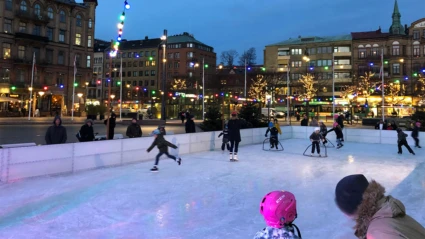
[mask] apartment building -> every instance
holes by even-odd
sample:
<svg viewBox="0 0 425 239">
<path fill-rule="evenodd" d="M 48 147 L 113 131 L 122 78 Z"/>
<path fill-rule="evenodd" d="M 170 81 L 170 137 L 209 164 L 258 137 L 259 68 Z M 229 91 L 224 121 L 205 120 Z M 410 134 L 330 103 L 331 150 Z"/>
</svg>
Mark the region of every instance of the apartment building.
<svg viewBox="0 0 425 239">
<path fill-rule="evenodd" d="M 102 83 L 105 76 L 105 68 L 104 69 L 105 53 L 106 49 L 110 47 L 110 42 L 104 41 L 99 39 L 95 39 L 94 48 L 93 76 L 92 80 L 87 84 L 87 104 L 93 104 L 97 105 L 101 103 L 103 98 L 102 97 L 102 93 L 103 85 Z"/>
</svg>

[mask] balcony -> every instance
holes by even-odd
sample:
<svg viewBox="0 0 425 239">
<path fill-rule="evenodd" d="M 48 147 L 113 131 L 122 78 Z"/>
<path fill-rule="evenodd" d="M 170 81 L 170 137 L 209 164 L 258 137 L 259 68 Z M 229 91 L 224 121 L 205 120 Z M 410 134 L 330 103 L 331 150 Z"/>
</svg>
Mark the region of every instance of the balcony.
<svg viewBox="0 0 425 239">
<path fill-rule="evenodd" d="M 45 43 L 49 42 L 49 38 L 47 37 L 46 37 L 35 35 L 25 33 L 17 32 L 19 33 L 15 33 L 15 38 L 27 41 L 32 41 L 45 42 Z"/>
<path fill-rule="evenodd" d="M 352 79 L 350 78 L 337 78 L 333 80 L 335 81 L 333 82 L 338 83 L 352 83 Z"/>
<path fill-rule="evenodd" d="M 290 60 L 290 55 L 285 55 L 287 56 L 278 56 L 277 59 L 280 60 Z"/>
<path fill-rule="evenodd" d="M 38 15 L 33 12 L 27 11 L 23 11 L 19 10 L 15 12 L 15 16 L 21 19 L 22 20 L 27 20 L 36 23 L 44 24 L 48 24 L 50 21 L 50 19 L 47 14 L 43 13 L 38 14 Z"/>
<path fill-rule="evenodd" d="M 333 55 L 335 57 L 351 57 L 351 54 L 353 53 L 349 52 L 334 52 Z"/>
<path fill-rule="evenodd" d="M 278 72 L 287 72 L 288 71 L 288 67 L 279 67 L 278 70 Z"/>
<path fill-rule="evenodd" d="M 335 65 L 334 71 L 335 70 L 350 70 L 352 69 L 352 65 Z"/>
</svg>

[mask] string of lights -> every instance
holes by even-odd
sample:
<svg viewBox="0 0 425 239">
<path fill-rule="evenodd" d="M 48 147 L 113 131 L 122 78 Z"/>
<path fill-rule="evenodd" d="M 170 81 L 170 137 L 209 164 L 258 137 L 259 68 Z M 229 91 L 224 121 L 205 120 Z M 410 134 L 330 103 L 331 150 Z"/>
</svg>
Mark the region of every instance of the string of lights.
<svg viewBox="0 0 425 239">
<path fill-rule="evenodd" d="M 122 13 L 119 18 L 119 22 L 120 21 L 117 25 L 118 29 L 118 36 L 114 42 L 114 46 L 113 49 L 111 49 L 110 53 L 109 53 L 111 57 L 116 57 L 122 37 L 123 33 L 123 29 L 125 21 L 126 10 L 128 10 L 130 9 L 130 5 L 127 0 L 125 0 L 124 3 L 124 8 Z"/>
</svg>

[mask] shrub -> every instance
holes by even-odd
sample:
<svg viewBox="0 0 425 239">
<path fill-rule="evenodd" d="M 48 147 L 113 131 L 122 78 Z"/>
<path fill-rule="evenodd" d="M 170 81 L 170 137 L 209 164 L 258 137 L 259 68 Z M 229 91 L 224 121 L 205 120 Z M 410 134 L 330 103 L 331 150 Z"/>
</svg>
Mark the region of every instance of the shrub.
<svg viewBox="0 0 425 239">
<path fill-rule="evenodd" d="M 214 107 L 210 107 L 205 114 L 205 117 L 203 123 L 200 124 L 200 128 L 204 131 L 215 131 L 222 130 L 223 122 L 221 118 L 222 116 L 218 108 Z"/>
</svg>

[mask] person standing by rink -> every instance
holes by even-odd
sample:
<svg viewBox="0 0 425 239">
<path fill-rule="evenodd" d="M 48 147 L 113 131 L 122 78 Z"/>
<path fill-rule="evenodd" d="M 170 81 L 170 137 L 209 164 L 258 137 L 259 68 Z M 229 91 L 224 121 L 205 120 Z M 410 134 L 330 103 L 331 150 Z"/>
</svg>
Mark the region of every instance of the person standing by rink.
<svg viewBox="0 0 425 239">
<path fill-rule="evenodd" d="M 420 122 L 416 122 L 412 131 L 411 136 L 415 141 L 415 147 L 420 148 L 422 147 L 419 144 L 419 131 L 421 124 Z"/>
<path fill-rule="evenodd" d="M 402 128 L 397 128 L 398 144 L 398 154 L 402 154 L 402 146 L 405 146 L 411 154 L 415 155 L 414 151 L 411 149 L 407 142 L 406 138 L 408 135 L 404 133 L 401 129 Z"/>
<path fill-rule="evenodd" d="M 238 151 L 238 147 L 241 140 L 240 130 L 241 128 L 241 122 L 237 117 L 237 112 L 235 111 L 233 112 L 232 112 L 230 120 L 228 121 L 229 139 L 231 145 L 230 148 L 230 152 L 229 157 L 230 161 L 238 161 L 238 156 L 237 158 Z"/>
<path fill-rule="evenodd" d="M 152 132 L 152 134 L 155 138 L 154 142 L 152 144 L 147 150 L 147 152 L 150 152 L 156 145 L 159 150 L 159 153 L 157 154 L 155 164 L 153 168 L 151 170 L 152 172 L 156 172 L 159 170 L 157 166 L 158 166 L 160 155 L 161 157 L 164 153 L 165 154 L 170 158 L 174 160 L 179 164 L 177 165 L 181 165 L 181 158 L 178 158 L 178 159 L 174 156 L 169 154 L 168 151 L 168 147 L 171 147 L 175 149 L 177 148 L 177 146 L 165 140 L 163 135 L 159 129 L 157 129 Z"/>
<path fill-rule="evenodd" d="M 320 128 L 316 127 L 314 132 L 310 135 L 310 141 L 312 142 L 312 146 L 311 155 L 312 157 L 315 151 L 315 148 L 317 148 L 317 152 L 319 156 L 320 157 L 321 157 L 320 150 L 320 141 L 323 141 L 323 137 L 320 133 Z"/>
</svg>

